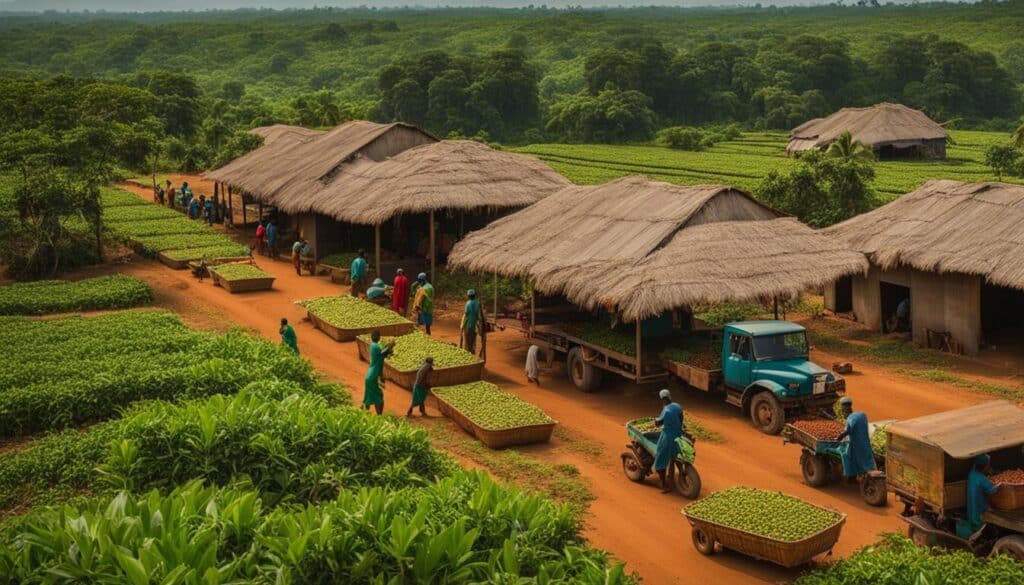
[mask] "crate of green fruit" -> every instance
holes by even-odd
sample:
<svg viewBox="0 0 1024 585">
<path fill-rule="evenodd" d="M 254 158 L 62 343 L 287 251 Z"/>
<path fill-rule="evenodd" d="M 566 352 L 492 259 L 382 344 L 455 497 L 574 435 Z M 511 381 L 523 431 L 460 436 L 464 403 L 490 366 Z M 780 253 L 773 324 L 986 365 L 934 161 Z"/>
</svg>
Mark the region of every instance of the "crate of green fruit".
<svg viewBox="0 0 1024 585">
<path fill-rule="evenodd" d="M 248 248 L 235 244 L 230 245 L 201 247 L 176 250 L 170 250 L 158 253 L 157 257 L 160 262 L 174 269 L 186 269 L 192 261 L 206 260 L 208 264 L 246 261 L 250 258 Z"/>
<path fill-rule="evenodd" d="M 440 411 L 492 450 L 513 446 L 549 442 L 557 422 L 533 404 L 528 403 L 488 382 L 479 381 L 454 386 L 434 387 L 432 391 Z"/>
<path fill-rule="evenodd" d="M 846 519 L 846 515 L 834 510 L 814 505 L 787 494 L 746 487 L 734 487 L 714 493 L 685 507 L 682 512 L 692 526 L 692 540 L 698 551 L 707 556 L 715 553 L 717 545 L 762 560 L 766 560 L 788 568 L 806 564 L 815 557 L 831 550 L 837 542 Z"/>
<path fill-rule="evenodd" d="M 384 376 L 401 387 L 411 390 L 417 370 L 421 367 L 425 358 L 429 356 L 434 358 L 433 386 L 452 386 L 480 380 L 483 374 L 484 362 L 473 354 L 453 344 L 432 338 L 417 330 L 409 334 L 381 340 L 388 343 L 395 342 L 395 348 L 392 353 L 385 361 Z M 369 335 L 361 335 L 356 340 L 360 358 L 366 362 L 369 358 Z"/>
<path fill-rule="evenodd" d="M 382 336 L 395 336 L 404 335 L 413 331 L 414 324 L 390 309 L 355 297 L 345 296 L 319 297 L 298 302 L 298 304 L 306 309 L 310 319 L 316 327 L 338 342 L 352 341 L 361 335 L 368 334 L 375 330 L 379 330 Z"/>
<path fill-rule="evenodd" d="M 232 293 L 268 290 L 272 288 L 275 277 L 250 263 L 226 263 L 208 267 L 215 286 L 219 286 Z"/>
</svg>

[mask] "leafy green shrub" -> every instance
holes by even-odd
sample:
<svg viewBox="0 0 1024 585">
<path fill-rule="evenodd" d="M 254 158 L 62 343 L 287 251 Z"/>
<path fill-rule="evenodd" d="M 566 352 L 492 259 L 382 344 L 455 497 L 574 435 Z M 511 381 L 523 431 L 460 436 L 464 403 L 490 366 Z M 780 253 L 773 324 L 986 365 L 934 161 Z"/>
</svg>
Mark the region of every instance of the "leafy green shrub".
<svg viewBox="0 0 1024 585">
<path fill-rule="evenodd" d="M 657 137 L 658 143 L 663 144 L 671 148 L 690 151 L 697 151 L 705 149 L 705 135 L 703 131 L 698 128 L 679 126 L 665 128 L 658 132 Z"/>
<path fill-rule="evenodd" d="M 113 226 L 108 225 L 108 229 L 118 237 L 127 241 L 142 237 L 158 236 L 182 234 L 200 234 L 209 233 L 209 229 L 205 224 L 187 220 L 180 216 L 168 218 L 144 220 L 118 223 Z"/>
<path fill-rule="evenodd" d="M 588 322 L 582 325 L 577 333 L 580 338 L 595 345 L 629 356 L 636 356 L 635 332 L 625 333 L 612 329 L 606 324 Z"/>
<path fill-rule="evenodd" d="M 712 327 L 721 327 L 728 323 L 749 320 L 754 318 L 764 313 L 765 311 L 764 307 L 756 303 L 721 303 L 721 304 L 700 308 L 695 312 L 694 316 Z"/>
<path fill-rule="evenodd" d="M 319 259 L 319 263 L 343 269 L 350 269 L 352 263 L 359 254 L 356 252 L 340 252 L 338 253 L 331 254 Z"/>
<path fill-rule="evenodd" d="M 142 280 L 126 275 L 113 275 L 73 282 L 57 280 L 23 283 L 0 287 L 0 315 L 36 315 L 49 313 L 88 310 L 125 308 L 152 302 L 153 298 L 152 291 Z"/>
<path fill-rule="evenodd" d="M 441 296 L 447 295 L 465 301 L 467 290 L 475 289 L 478 297 L 487 309 L 494 297 L 494 275 L 475 274 L 462 270 L 444 270 L 438 274 L 437 280 L 434 284 L 436 289 Z M 499 300 L 523 298 L 529 299 L 529 287 L 519 279 L 499 277 L 497 289 Z"/>
<path fill-rule="evenodd" d="M 132 239 L 147 253 L 152 254 L 169 250 L 189 249 L 218 246 L 228 247 L 238 245 L 225 235 L 211 231 L 206 233 L 177 234 L 136 237 Z"/>
<path fill-rule="evenodd" d="M 130 192 L 119 189 L 100 187 L 100 203 L 102 207 L 107 208 L 120 207 L 149 205 L 150 202 Z"/>
</svg>

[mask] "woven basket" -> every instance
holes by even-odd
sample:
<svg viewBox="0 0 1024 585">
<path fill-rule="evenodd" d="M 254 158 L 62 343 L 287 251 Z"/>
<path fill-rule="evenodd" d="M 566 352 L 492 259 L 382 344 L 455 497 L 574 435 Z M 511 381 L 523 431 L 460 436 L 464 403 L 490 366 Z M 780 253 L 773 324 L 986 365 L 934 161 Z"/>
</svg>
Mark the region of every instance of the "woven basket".
<svg viewBox="0 0 1024 585">
<path fill-rule="evenodd" d="M 210 271 L 215 285 L 220 286 L 232 294 L 236 293 L 267 290 L 271 289 L 275 278 L 274 276 L 259 278 L 229 280 L 222 277 L 214 271 Z"/>
<path fill-rule="evenodd" d="M 332 338 L 340 342 L 346 342 L 356 340 L 358 336 L 368 334 L 375 330 L 379 330 L 382 336 L 398 336 L 407 334 L 413 331 L 414 325 L 410 322 L 364 328 L 350 329 L 343 329 L 330 324 L 317 317 L 312 313 L 307 311 L 308 316 L 315 326 Z M 365 358 L 362 354 L 363 349 L 360 349 L 360 355 L 364 360 L 368 360 L 368 352 Z"/>
<path fill-rule="evenodd" d="M 484 429 L 465 416 L 456 408 L 434 394 L 433 396 L 441 413 L 451 419 L 468 433 L 474 436 L 486 446 L 492 449 L 499 449 L 519 445 L 549 442 L 557 422 L 499 430 L 490 430 Z"/>
<path fill-rule="evenodd" d="M 1024 484 L 1010 484 L 1004 483 L 999 485 L 996 493 L 988 497 L 988 501 L 991 506 L 996 509 L 1006 511 L 1012 511 L 1024 508 Z"/>
<path fill-rule="evenodd" d="M 694 518 L 686 514 L 684 509 L 683 513 L 693 528 L 702 530 L 712 539 L 724 547 L 761 560 L 769 561 L 787 568 L 794 567 L 808 563 L 815 557 L 832 549 L 837 542 L 846 519 L 846 514 L 841 515 L 836 523 L 811 536 L 799 541 L 789 542 L 770 538 L 705 520 Z"/>
</svg>

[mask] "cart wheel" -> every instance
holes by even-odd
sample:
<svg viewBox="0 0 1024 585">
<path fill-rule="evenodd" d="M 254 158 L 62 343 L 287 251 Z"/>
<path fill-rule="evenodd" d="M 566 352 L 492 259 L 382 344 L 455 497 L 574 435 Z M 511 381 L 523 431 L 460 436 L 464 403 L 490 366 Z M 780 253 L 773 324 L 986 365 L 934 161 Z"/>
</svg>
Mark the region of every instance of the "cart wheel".
<svg viewBox="0 0 1024 585">
<path fill-rule="evenodd" d="M 769 435 L 775 435 L 779 434 L 785 422 L 785 412 L 778 400 L 770 392 L 764 391 L 754 396 L 750 405 L 750 414 L 753 424 L 762 432 Z"/>
<path fill-rule="evenodd" d="M 887 505 L 887 483 L 884 477 L 867 476 L 861 481 L 860 486 L 861 495 L 865 502 L 872 506 L 880 507 Z"/>
<path fill-rule="evenodd" d="M 929 546 L 927 533 L 912 525 L 908 525 L 907 534 L 908 539 L 916 546 L 923 548 L 928 548 Z"/>
<path fill-rule="evenodd" d="M 637 457 L 633 453 L 625 452 L 621 454 L 622 467 L 624 473 L 631 481 L 638 482 L 642 482 L 647 476 L 647 471 Z"/>
<path fill-rule="evenodd" d="M 1007 555 L 1018 561 L 1024 561 L 1024 536 L 1017 534 L 1003 537 L 996 541 L 990 556 L 994 556 L 1002 554 Z"/>
<path fill-rule="evenodd" d="M 583 358 L 583 350 L 579 347 L 575 347 L 569 350 L 566 360 L 568 374 L 575 387 L 581 391 L 588 393 L 596 391 L 601 385 L 603 371 L 596 367 L 587 363 Z"/>
<path fill-rule="evenodd" d="M 827 484 L 829 480 L 829 461 L 825 458 L 811 453 L 807 451 L 803 451 L 801 455 L 800 462 L 803 477 L 806 484 L 813 487 L 821 487 Z"/>
<path fill-rule="evenodd" d="M 701 554 L 709 556 L 714 554 L 716 551 L 716 544 L 713 538 L 701 528 L 694 527 L 692 530 L 692 538 L 694 546 Z"/>
<path fill-rule="evenodd" d="M 700 494 L 702 484 L 701 479 L 696 469 L 693 465 L 684 465 L 679 462 L 674 462 L 675 468 L 674 482 L 676 491 L 685 498 L 690 499 L 696 499 Z"/>
</svg>

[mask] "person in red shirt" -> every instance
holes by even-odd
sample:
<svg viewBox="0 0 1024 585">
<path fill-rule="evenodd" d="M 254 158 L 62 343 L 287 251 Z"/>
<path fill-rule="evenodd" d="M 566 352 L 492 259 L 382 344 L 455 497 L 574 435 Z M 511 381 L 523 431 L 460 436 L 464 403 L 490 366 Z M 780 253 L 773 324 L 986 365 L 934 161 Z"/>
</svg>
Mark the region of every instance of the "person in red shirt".
<svg viewBox="0 0 1024 585">
<path fill-rule="evenodd" d="M 255 240 L 252 248 L 261 254 L 265 254 L 265 244 L 266 226 L 265 221 L 261 219 L 256 229 L 255 236 Z"/>
<path fill-rule="evenodd" d="M 407 306 L 409 295 L 409 283 L 408 279 L 404 274 L 403 269 L 397 269 L 393 284 L 392 305 L 393 310 L 403 316 L 407 314 Z"/>
</svg>

